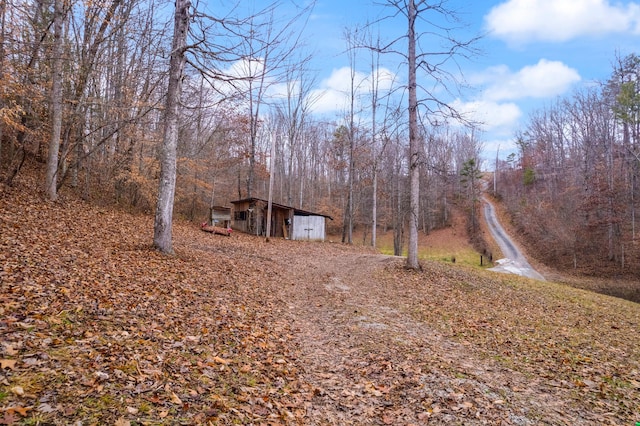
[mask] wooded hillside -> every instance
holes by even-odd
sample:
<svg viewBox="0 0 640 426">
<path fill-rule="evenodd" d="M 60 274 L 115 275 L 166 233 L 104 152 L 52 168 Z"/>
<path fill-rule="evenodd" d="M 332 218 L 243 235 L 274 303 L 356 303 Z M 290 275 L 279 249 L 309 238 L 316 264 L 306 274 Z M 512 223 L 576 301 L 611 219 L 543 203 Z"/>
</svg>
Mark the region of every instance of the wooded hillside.
<svg viewBox="0 0 640 426">
<path fill-rule="evenodd" d="M 229 201 L 254 196 L 266 199 L 271 173 L 274 202 L 331 215 L 335 220 L 329 224 L 350 243 L 353 229 L 395 229 L 398 253 L 402 252 L 409 200 L 406 108 L 391 99 L 389 83 L 381 73 L 375 81 L 351 81 L 351 86 L 367 84 L 372 88 L 352 94 L 352 110 L 331 118 L 311 114 L 313 76 L 292 21 L 306 19 L 306 8 L 290 16 L 277 2 L 250 16 L 229 15 L 219 20 L 186 3 L 195 23 L 187 29 L 186 66 L 180 87 L 175 214 L 199 223 L 207 219 L 210 205 L 229 205 Z M 27 157 L 48 164 L 49 172 L 43 184 L 52 198 L 63 186 L 75 188 L 86 199 L 114 202 L 145 212 L 155 211 L 163 157 L 171 44 L 171 5 L 157 0 L 90 2 L 2 1 L 0 37 L 0 174 L 5 184 L 12 185 Z M 425 123 L 419 129 L 421 198 L 418 224 L 426 232 L 449 223 L 450 204 L 459 198 L 473 200 L 459 173 L 470 158 L 480 165 L 480 143 L 475 134 L 443 125 L 432 127 Z M 378 71 L 381 57 L 353 48 L 364 40 L 352 39 L 352 57 Z M 286 90 L 273 95 L 275 85 Z"/>
<path fill-rule="evenodd" d="M 109 206 L 98 206 L 78 198 L 66 187 L 54 203 L 38 188 L 45 171 L 29 163 L 11 187 L 0 193 L 0 424 L 103 424 L 124 426 L 138 424 L 286 424 L 290 425 L 415 424 L 570 424 L 627 425 L 640 420 L 640 304 L 551 283 L 544 283 L 448 263 L 423 261 L 423 272 L 406 270 L 402 258 L 375 254 L 372 250 L 341 244 L 271 240 L 239 233 L 228 237 L 202 232 L 197 224 L 175 221 L 175 256 L 163 255 L 151 247 L 152 215 L 129 214 Z"/>
<path fill-rule="evenodd" d="M 153 0 L 63 1 L 10 0 L 0 4 L 0 181 L 11 187 L 27 159 L 46 164 L 48 172 L 41 183 L 53 200 L 62 187 L 72 188 L 86 200 L 118 204 L 139 212 L 158 212 L 159 187 L 174 181 L 162 175 L 175 164 L 175 197 L 170 206 L 178 216 L 199 223 L 207 220 L 210 207 L 253 196 L 266 199 L 271 187 L 274 202 L 330 215 L 329 230 L 351 244 L 355 229 L 374 247 L 377 231 L 394 231 L 394 253 L 403 254 L 407 247 L 407 230 L 417 226 L 424 234 L 450 224 L 452 203 L 467 211 L 471 237 L 477 229 L 477 205 L 481 188 L 481 168 L 492 168 L 482 161 L 482 136 L 476 127 L 429 91 L 421 94 L 414 152 L 409 152 L 408 112 L 403 99 L 392 95 L 406 89 L 392 84 L 384 72 L 385 57 L 372 34 L 365 31 L 345 35 L 345 44 L 354 70 L 349 78 L 350 106 L 343 114 L 327 117 L 312 113 L 314 75 L 294 24 L 307 18 L 310 9 L 294 8 L 287 15 L 277 1 L 247 17 L 231 13 L 219 20 L 189 2 L 180 2 L 189 17 L 185 45 L 179 49 L 184 61 L 179 99 L 168 103 L 169 75 L 174 4 Z M 594 275 L 640 277 L 640 252 L 635 221 L 640 191 L 637 180 L 640 172 L 639 67 L 637 55 L 617 59 L 609 80 L 561 100 L 533 116 L 518 140 L 520 152 L 496 163 L 496 193 L 509 208 L 515 225 L 531 246 L 533 256 L 558 269 Z M 428 61 L 428 53 L 416 52 L 430 71 L 419 73 L 420 86 L 447 87 L 447 71 Z M 177 110 L 177 127 L 170 132 L 176 158 L 163 163 L 168 104 Z M 472 43 L 460 42 L 446 31 L 442 41 L 453 42 L 452 57 L 472 55 Z M 371 70 L 369 78 L 356 80 L 355 63 Z M 411 187 L 418 185 L 418 195 L 411 198 Z M 422 27 L 416 37 L 431 33 Z M 437 10 L 449 18 L 451 10 Z"/>
<path fill-rule="evenodd" d="M 519 138 L 519 153 L 498 163 L 497 180 L 497 194 L 510 209 L 514 222 L 533 250 L 532 254 L 552 266 L 568 272 L 574 271 L 595 276 L 620 276 L 637 278 L 640 274 L 640 254 L 638 216 L 640 193 L 640 57 L 631 55 L 618 60 L 609 80 L 598 86 L 575 93 L 534 114 Z"/>
</svg>

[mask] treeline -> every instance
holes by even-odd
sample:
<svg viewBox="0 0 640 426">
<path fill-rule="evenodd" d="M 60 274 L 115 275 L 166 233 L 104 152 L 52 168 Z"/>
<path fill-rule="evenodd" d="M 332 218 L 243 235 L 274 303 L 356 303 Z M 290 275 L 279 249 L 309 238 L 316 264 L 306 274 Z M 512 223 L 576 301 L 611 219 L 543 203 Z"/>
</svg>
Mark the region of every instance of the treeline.
<svg viewBox="0 0 640 426">
<path fill-rule="evenodd" d="M 640 58 L 634 54 L 618 59 L 610 78 L 604 83 L 576 92 L 533 114 L 526 128 L 518 138 L 519 153 L 499 162 L 497 173 L 497 192 L 509 208 L 516 224 L 543 261 L 551 265 L 588 274 L 613 276 L 640 273 L 640 260 L 638 214 L 640 206 Z"/>
<path fill-rule="evenodd" d="M 380 58 L 356 50 L 354 40 L 347 40 L 353 66 L 358 63 L 371 70 L 366 81 L 369 90 L 354 89 L 363 85 L 352 72 L 351 108 L 331 118 L 313 114 L 315 76 L 309 70 L 309 59 L 292 22 L 303 18 L 309 10 L 299 9 L 288 15 L 274 5 L 244 17 L 226 15 L 216 18 L 195 9 L 188 42 L 189 50 L 180 106 L 175 213 L 198 223 L 206 219 L 210 207 L 246 197 L 268 197 L 269 173 L 273 172 L 274 201 L 334 216 L 332 231 L 342 233 L 343 241 L 351 242 L 353 229 L 360 230 L 366 243 L 375 243 L 376 230 L 394 230 L 397 254 L 402 251 L 408 208 L 407 125 L 406 108 L 394 103 L 391 93 L 397 88 L 379 84 Z M 0 0 L 0 171 L 3 184 L 12 185 L 27 158 L 44 164 L 54 158 L 54 189 L 73 188 L 88 199 L 101 199 L 144 211 L 154 211 L 158 186 L 171 40 L 172 3 L 161 0 L 77 0 Z M 442 125 L 435 127 L 425 125 L 420 128 L 422 142 L 420 228 L 425 232 L 448 224 L 453 204 L 462 202 L 469 213 L 477 199 L 478 180 L 469 174 L 471 164 L 476 177 L 481 146 L 474 132 Z M 51 144 L 55 122 L 61 123 L 59 146 Z M 52 81 L 62 82 L 57 90 Z M 49 155 L 53 146 L 58 156 Z M 55 121 L 56 110 L 62 119 Z"/>
</svg>

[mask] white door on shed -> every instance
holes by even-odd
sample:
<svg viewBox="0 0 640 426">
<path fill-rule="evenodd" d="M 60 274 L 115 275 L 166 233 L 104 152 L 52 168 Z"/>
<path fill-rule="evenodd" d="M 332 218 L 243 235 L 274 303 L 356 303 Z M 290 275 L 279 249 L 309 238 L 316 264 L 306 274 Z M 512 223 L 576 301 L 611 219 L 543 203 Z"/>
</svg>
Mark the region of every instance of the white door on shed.
<svg viewBox="0 0 640 426">
<path fill-rule="evenodd" d="M 305 216 L 295 215 L 293 219 L 293 231 L 292 240 L 301 240 L 324 241 L 325 235 L 325 218 L 322 216 Z"/>
</svg>

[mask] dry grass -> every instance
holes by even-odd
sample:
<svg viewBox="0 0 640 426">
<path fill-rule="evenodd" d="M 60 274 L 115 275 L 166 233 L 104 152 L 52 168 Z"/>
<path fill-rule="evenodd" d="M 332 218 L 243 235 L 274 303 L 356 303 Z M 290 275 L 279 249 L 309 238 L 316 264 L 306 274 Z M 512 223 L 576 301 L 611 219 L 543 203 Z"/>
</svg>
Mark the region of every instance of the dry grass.
<svg viewBox="0 0 640 426">
<path fill-rule="evenodd" d="M 419 231 L 419 259 L 458 264 L 476 268 L 480 268 L 480 253 L 472 246 L 467 235 L 464 217 L 461 212 L 454 210 L 452 214 L 452 222 L 451 226 L 431 231 L 428 235 Z M 393 230 L 387 232 L 379 231 L 377 238 L 377 252 L 392 256 L 394 252 L 393 235 Z M 361 230 L 357 230 L 354 234 L 353 240 L 355 245 L 367 246 L 371 245 L 370 232 L 365 236 Z M 483 256 L 483 267 L 491 266 L 487 261 L 487 256 Z M 334 235 L 329 238 L 333 241 L 340 241 L 340 235 Z M 406 240 L 403 254 L 406 255 Z"/>
</svg>

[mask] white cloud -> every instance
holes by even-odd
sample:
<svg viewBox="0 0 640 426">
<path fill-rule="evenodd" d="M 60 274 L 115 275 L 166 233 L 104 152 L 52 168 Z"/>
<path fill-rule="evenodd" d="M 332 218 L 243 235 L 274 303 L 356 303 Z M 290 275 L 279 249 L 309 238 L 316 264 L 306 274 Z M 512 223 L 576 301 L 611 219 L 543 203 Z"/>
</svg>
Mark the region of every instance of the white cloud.
<svg viewBox="0 0 640 426">
<path fill-rule="evenodd" d="M 525 98 L 551 98 L 566 92 L 571 86 L 581 80 L 579 73 L 574 69 L 558 61 L 549 61 L 542 58 L 537 64 L 526 66 L 513 74 L 506 66 L 490 67 L 483 75 L 475 77 L 476 82 L 487 84 L 483 98 L 492 101 L 515 100 Z"/>
<path fill-rule="evenodd" d="M 258 78 L 261 74 L 263 69 L 263 58 L 257 58 L 252 60 L 244 59 L 236 61 L 230 65 L 227 69 L 223 70 L 223 74 L 233 82 L 218 82 L 216 85 L 216 90 L 225 96 L 231 97 L 236 96 L 241 92 L 247 91 L 249 87 L 249 78 Z"/>
<path fill-rule="evenodd" d="M 315 113 L 322 114 L 327 114 L 345 111 L 350 102 L 351 82 L 351 67 L 343 67 L 338 69 L 334 69 L 329 77 L 321 82 L 320 88 L 315 90 L 310 93 L 310 97 L 315 100 L 312 108 Z M 367 74 L 356 71 L 354 76 L 355 94 L 356 97 L 366 96 L 371 87 L 371 83 L 374 73 L 377 74 L 378 82 L 378 90 L 384 92 L 391 89 L 396 79 L 396 74 L 385 68 L 380 68 L 375 72 Z"/>
<path fill-rule="evenodd" d="M 278 83 L 273 83 L 268 86 L 266 93 L 266 98 L 271 99 L 277 99 L 284 100 L 290 97 L 294 98 L 298 96 L 301 88 L 300 85 L 300 81 L 296 80 L 286 81 Z"/>
<path fill-rule="evenodd" d="M 626 5 L 617 2 L 613 4 L 608 0 L 509 0 L 494 7 L 485 17 L 485 24 L 490 33 L 494 36 L 515 43 L 525 43 L 533 41 L 541 41 L 560 42 L 587 35 L 596 36 L 626 32 L 640 34 L 640 4 L 631 2 Z"/>
<path fill-rule="evenodd" d="M 505 134 L 512 134 L 522 116 L 522 101 L 534 98 L 552 98 L 564 93 L 575 83 L 581 80 L 577 71 L 560 62 L 541 59 L 537 64 L 526 66 L 517 71 L 513 72 L 505 65 L 495 66 L 487 69 L 483 72 L 470 76 L 469 82 L 483 90 L 476 100 L 466 101 L 456 100 L 452 105 L 456 110 L 466 115 L 470 120 L 481 123 L 482 130 Z"/>
<path fill-rule="evenodd" d="M 262 72 L 263 68 L 263 58 L 258 58 L 250 60 L 245 58 L 235 62 L 225 71 L 225 75 L 230 77 L 243 78 L 247 78 L 260 76 Z"/>
<path fill-rule="evenodd" d="M 322 88 L 311 91 L 310 98 L 315 100 L 311 108 L 314 113 L 321 114 L 327 114 L 342 111 L 344 111 L 347 105 L 347 98 L 344 92 L 329 88 Z"/>
<path fill-rule="evenodd" d="M 495 167 L 495 160 L 497 154 L 501 160 L 505 160 L 512 153 L 518 153 L 518 148 L 515 137 L 510 137 L 491 139 L 483 142 L 483 152 L 486 160 L 485 164 L 488 170 L 493 171 Z"/>
<path fill-rule="evenodd" d="M 513 128 L 517 125 L 518 121 L 522 115 L 520 108 L 514 103 L 502 103 L 480 100 L 478 101 L 464 102 L 458 99 L 450 105 L 454 108 L 465 118 L 479 123 L 482 130 L 495 132 L 512 133 Z"/>
</svg>

